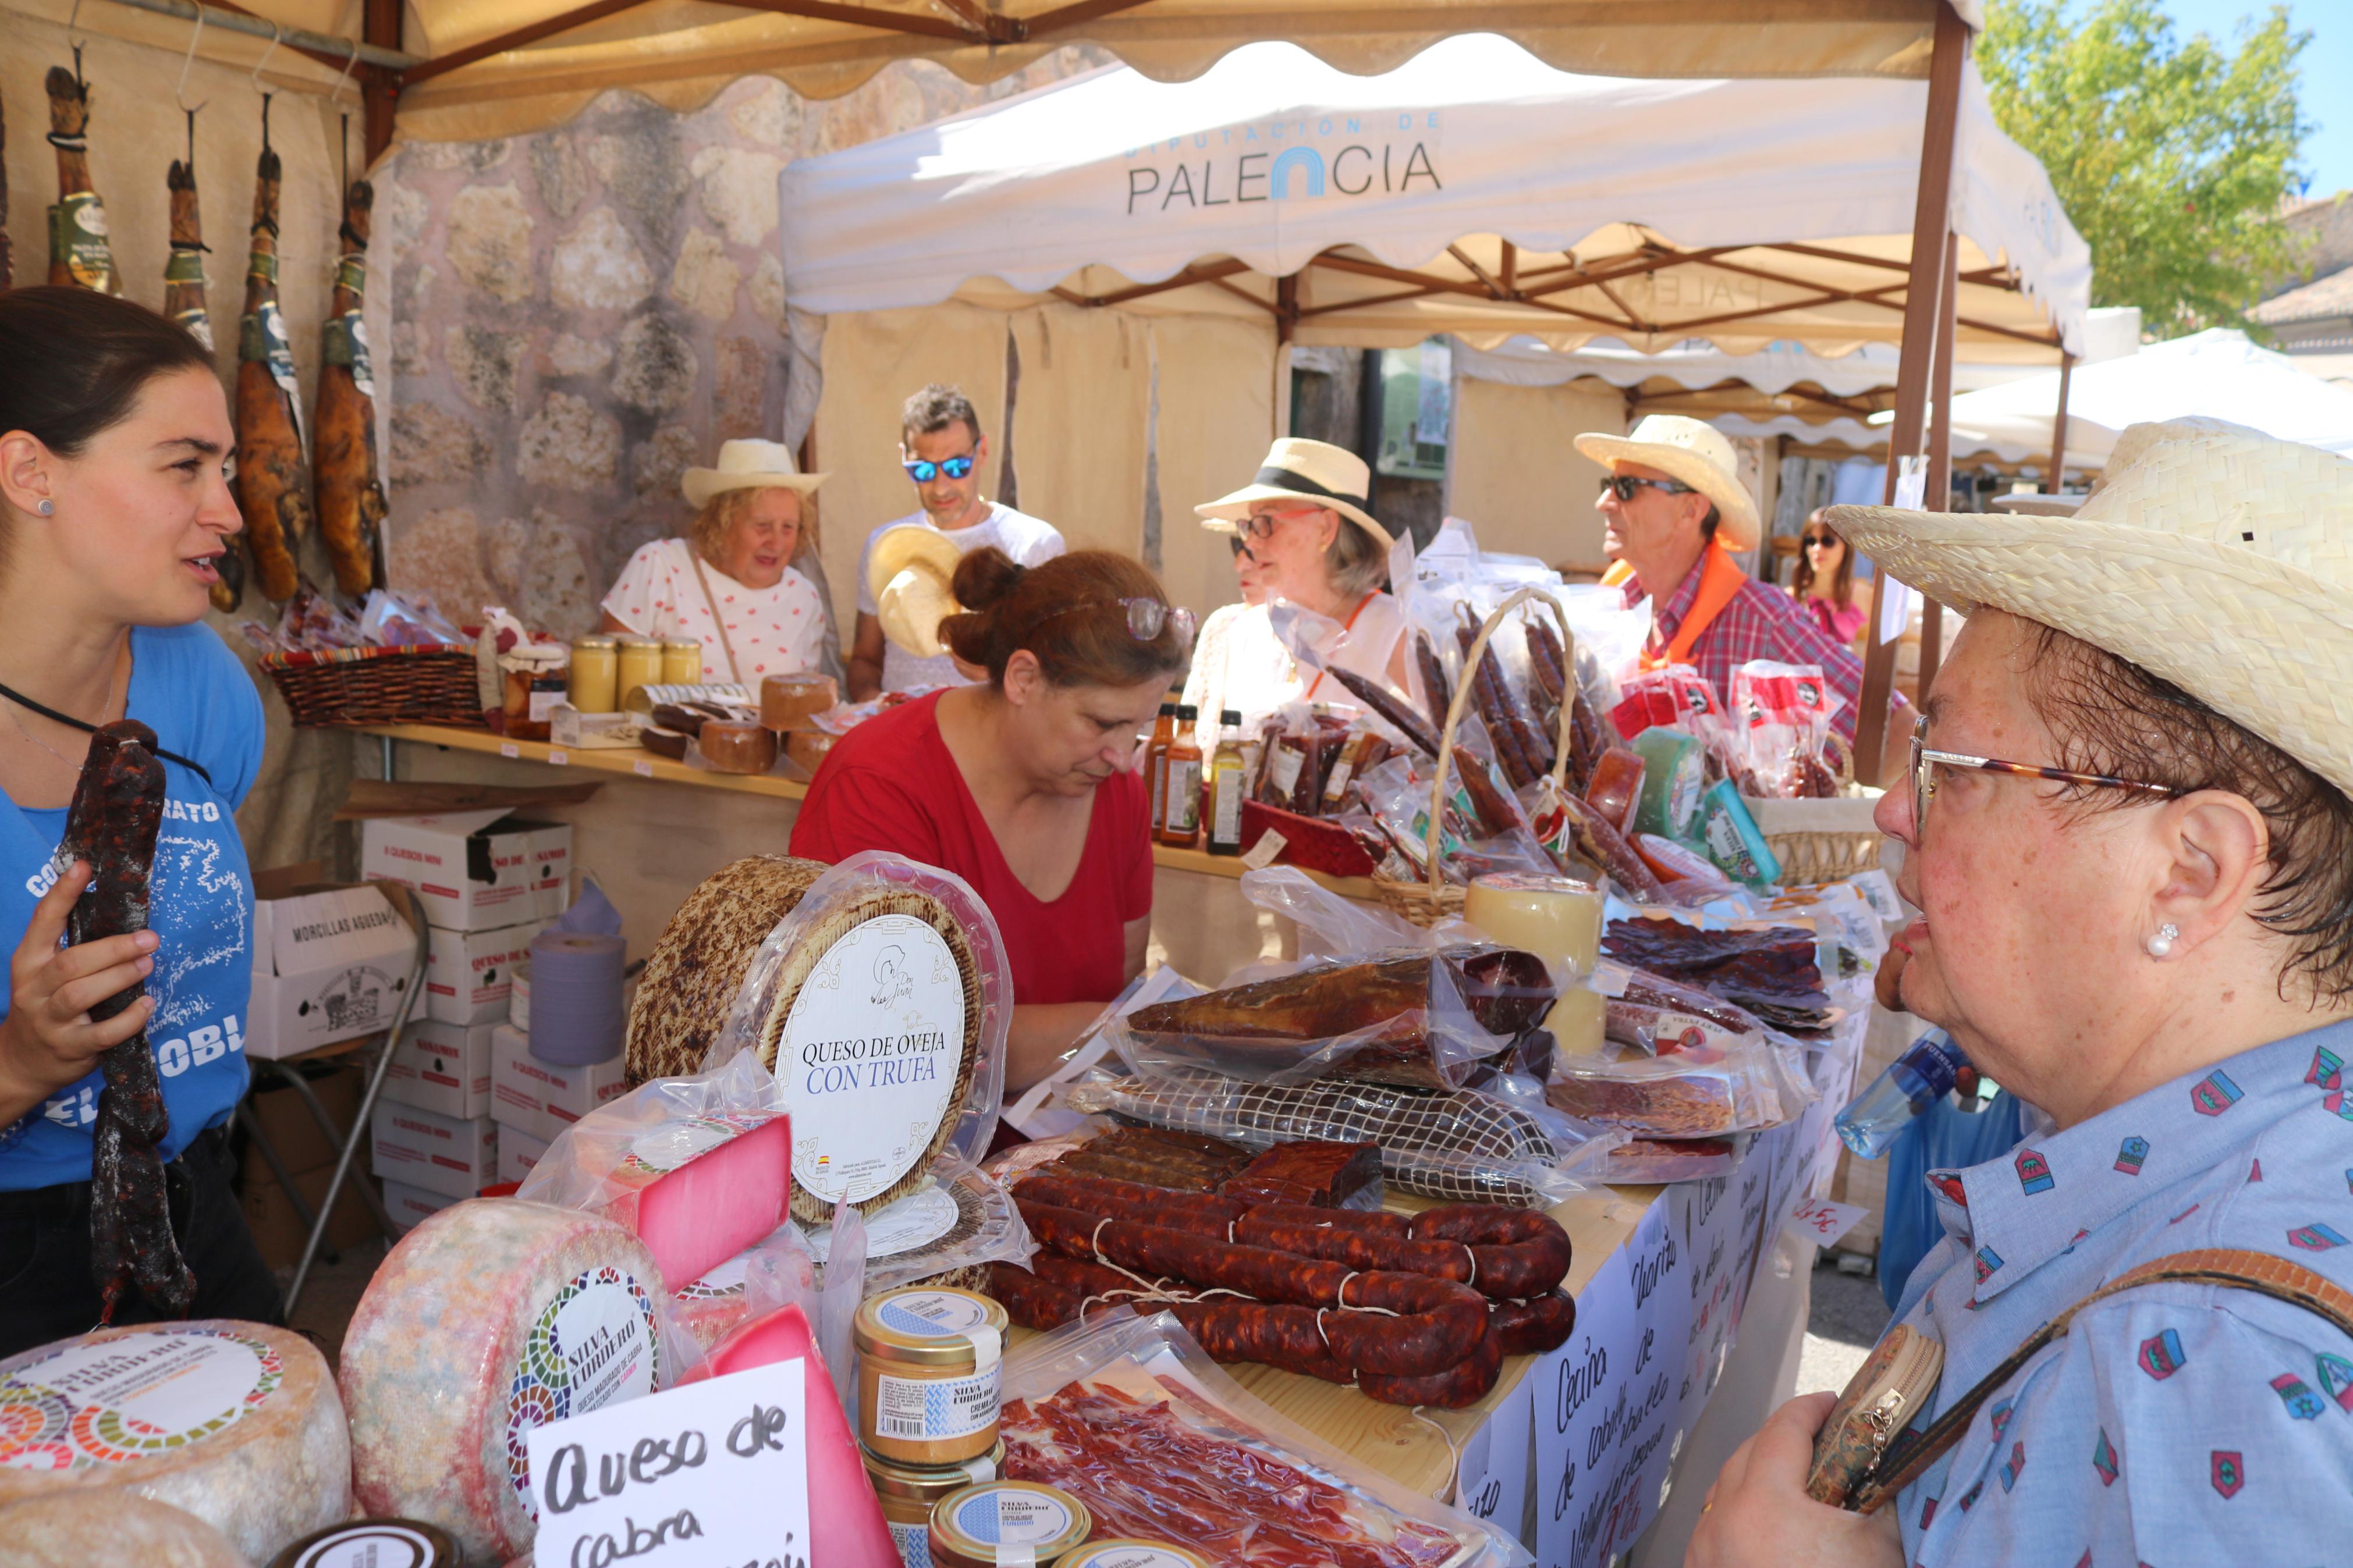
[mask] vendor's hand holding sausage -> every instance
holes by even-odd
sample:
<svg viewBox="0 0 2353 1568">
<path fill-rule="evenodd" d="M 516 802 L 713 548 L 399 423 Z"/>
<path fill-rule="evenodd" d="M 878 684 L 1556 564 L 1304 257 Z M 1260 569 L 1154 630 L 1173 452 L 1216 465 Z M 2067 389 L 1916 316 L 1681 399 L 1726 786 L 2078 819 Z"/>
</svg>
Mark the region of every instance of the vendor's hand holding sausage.
<svg viewBox="0 0 2353 1568">
<path fill-rule="evenodd" d="M 1836 1394 L 1820 1392 L 1786 1402 L 1726 1462 L 1709 1491 L 1684 1560 L 1685 1568 L 1899 1568 L 1905 1560 L 1900 1535 L 1892 1510 L 1867 1516 L 1845 1511 L 1814 1500 L 1804 1489 L 1817 1433 L 1836 1402 Z"/>
<path fill-rule="evenodd" d="M 42 898 L 10 962 L 11 1008 L 0 1020 L 0 1122 L 12 1121 L 49 1095 L 91 1072 L 101 1052 L 139 1032 L 154 1011 L 154 999 L 144 995 L 109 1019 L 92 1022 L 89 1010 L 152 973 L 158 936 L 143 931 L 73 946 L 60 946 L 73 903 L 89 886 L 92 873 L 88 864 L 77 861 Z"/>
</svg>

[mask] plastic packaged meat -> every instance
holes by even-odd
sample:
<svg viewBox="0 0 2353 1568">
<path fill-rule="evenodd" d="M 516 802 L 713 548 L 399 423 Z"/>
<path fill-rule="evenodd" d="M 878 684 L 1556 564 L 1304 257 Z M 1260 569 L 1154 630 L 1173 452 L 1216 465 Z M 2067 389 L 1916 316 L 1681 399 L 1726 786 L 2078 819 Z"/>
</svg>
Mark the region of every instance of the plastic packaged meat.
<svg viewBox="0 0 2353 1568">
<path fill-rule="evenodd" d="M 1006 1476 L 1057 1487 L 1084 1501 L 1101 1535 L 1147 1539 L 1183 1547 L 1219 1568 L 1518 1568 L 1531 1559 L 1501 1531 L 1357 1466 L 1268 1409 L 1214 1363 L 1170 1314 L 1140 1318 L 1123 1309 L 1032 1340 L 1006 1358 L 1002 1380 Z"/>
<path fill-rule="evenodd" d="M 1771 1128 L 1794 1119 L 1815 1096 L 1801 1076 L 1792 1071 L 1766 1037 L 1751 1034 L 1727 1049 L 1699 1043 L 1668 1055 L 1652 1057 L 1638 1048 L 1616 1047 L 1617 1054 L 1560 1059 L 1546 1091 L 1548 1102 L 1569 1116 L 1644 1135 L 1665 1138 L 1708 1137 Z"/>
</svg>

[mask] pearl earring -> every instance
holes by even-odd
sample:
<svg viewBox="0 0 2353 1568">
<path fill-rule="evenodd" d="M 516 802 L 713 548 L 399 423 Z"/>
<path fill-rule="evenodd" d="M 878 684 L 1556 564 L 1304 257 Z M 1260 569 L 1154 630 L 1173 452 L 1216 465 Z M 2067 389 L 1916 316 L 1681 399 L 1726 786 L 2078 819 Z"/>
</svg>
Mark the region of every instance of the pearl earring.
<svg viewBox="0 0 2353 1568">
<path fill-rule="evenodd" d="M 53 515 L 55 510 L 54 500 L 45 499 L 37 503 L 37 510 L 38 514 L 45 517 Z"/>
<path fill-rule="evenodd" d="M 2168 955 L 2180 933 L 2178 926 L 2169 921 L 2161 925 L 2158 932 L 2147 939 L 2145 945 L 2148 955 L 2154 959 L 2162 960 Z"/>
</svg>

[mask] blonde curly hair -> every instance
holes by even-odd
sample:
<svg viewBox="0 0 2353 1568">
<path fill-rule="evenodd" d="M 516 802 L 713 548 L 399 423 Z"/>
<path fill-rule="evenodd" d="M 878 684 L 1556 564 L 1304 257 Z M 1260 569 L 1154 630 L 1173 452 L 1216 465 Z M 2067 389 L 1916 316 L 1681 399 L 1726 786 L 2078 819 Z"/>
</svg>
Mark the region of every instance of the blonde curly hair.
<svg viewBox="0 0 2353 1568">
<path fill-rule="evenodd" d="M 745 487 L 721 491 L 704 503 L 691 523 L 688 536 L 696 554 L 714 565 L 722 559 L 728 536 L 754 500 L 765 492 L 762 487 Z M 794 559 L 818 547 L 817 498 L 813 492 L 791 491 L 797 499 L 799 522 Z"/>
</svg>

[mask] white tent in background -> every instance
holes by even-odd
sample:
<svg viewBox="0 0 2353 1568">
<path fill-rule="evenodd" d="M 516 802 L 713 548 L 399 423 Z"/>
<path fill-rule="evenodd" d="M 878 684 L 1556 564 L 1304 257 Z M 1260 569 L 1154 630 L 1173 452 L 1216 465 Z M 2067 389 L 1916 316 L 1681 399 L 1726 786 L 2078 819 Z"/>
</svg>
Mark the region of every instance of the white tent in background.
<svg viewBox="0 0 2353 1568">
<path fill-rule="evenodd" d="M 2353 390 L 2317 380 L 2300 370 L 2288 357 L 2256 346 L 2242 331 L 2218 329 L 2146 346 L 2126 360 L 2076 367 L 2069 394 L 2066 446 L 2070 467 L 2101 468 L 2119 433 L 2130 424 L 2189 416 L 2209 416 L 2249 426 L 2280 438 L 2353 454 Z M 2049 449 L 2059 386 L 2059 374 L 2048 372 L 1955 397 L 1952 412 L 1956 452 L 1968 439 Z"/>
</svg>

